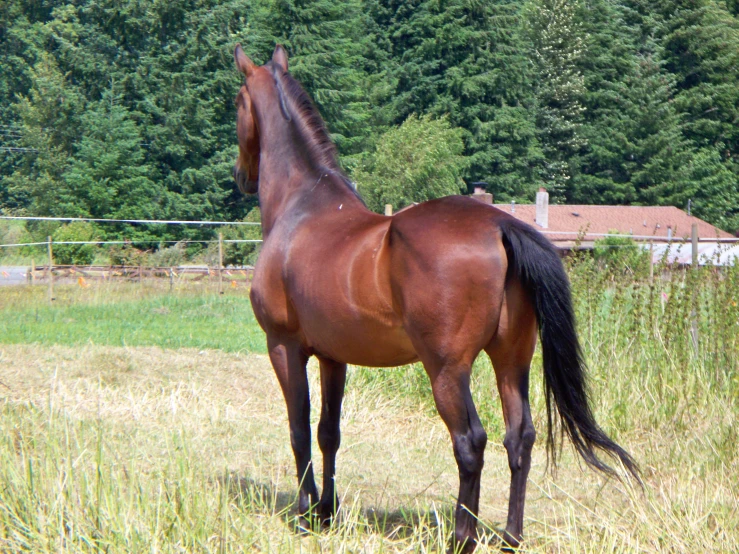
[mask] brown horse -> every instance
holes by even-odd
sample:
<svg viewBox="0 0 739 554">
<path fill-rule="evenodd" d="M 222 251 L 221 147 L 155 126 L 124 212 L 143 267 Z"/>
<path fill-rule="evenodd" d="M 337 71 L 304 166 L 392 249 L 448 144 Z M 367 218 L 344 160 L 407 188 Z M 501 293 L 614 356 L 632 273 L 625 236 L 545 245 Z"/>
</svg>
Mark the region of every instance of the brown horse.
<svg viewBox="0 0 739 554">
<path fill-rule="evenodd" d="M 436 405 L 450 433 L 460 478 L 454 543 L 469 552 L 476 546 L 480 480 L 487 437 L 470 394 L 471 364 L 483 349 L 494 365 L 506 428 L 505 442 L 511 474 L 510 499 L 504 546 L 517 546 L 522 537 L 525 492 L 535 434 L 528 401 L 529 371 L 538 333 L 541 338 L 548 417 L 548 448 L 553 449 L 555 410 L 565 432 L 587 464 L 607 473 L 614 472 L 595 455 L 597 448 L 618 460 L 637 477 L 635 462 L 597 426 L 588 403 L 584 367 L 576 334 L 567 277 L 555 248 L 531 227 L 490 206 L 466 197 L 448 197 L 423 203 L 389 217 L 372 213 L 339 168 L 336 152 L 318 112 L 299 84 L 289 75 L 286 51 L 278 45 L 270 62 L 257 67 L 237 45 L 234 60 L 246 79 L 236 98 L 239 156 L 233 173 L 241 192 L 259 194 L 264 241 L 253 279 L 251 301 L 257 320 L 266 333 L 269 355 L 286 400 L 292 446 L 297 464 L 300 524 L 308 527 L 312 515 L 327 523 L 336 514 L 335 459 L 340 440 L 340 414 L 348 364 L 377 367 L 396 366 L 421 360 L 429 376 Z M 310 407 L 306 363 L 311 355 L 319 359 L 322 401 L 317 441 L 323 454 L 323 490 L 319 500 L 311 459 Z"/>
</svg>

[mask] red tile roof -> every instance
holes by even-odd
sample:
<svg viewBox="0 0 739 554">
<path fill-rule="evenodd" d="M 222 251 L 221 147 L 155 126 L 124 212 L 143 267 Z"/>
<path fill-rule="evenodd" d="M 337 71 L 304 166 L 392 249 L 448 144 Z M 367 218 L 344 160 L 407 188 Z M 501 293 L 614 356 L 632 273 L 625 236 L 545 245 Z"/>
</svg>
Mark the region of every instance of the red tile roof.
<svg viewBox="0 0 739 554">
<path fill-rule="evenodd" d="M 732 238 L 732 235 L 714 226 L 675 207 L 669 206 L 613 206 L 591 205 L 548 205 L 548 228 L 544 229 L 535 222 L 536 205 L 516 205 L 513 210 L 513 215 L 542 231 L 553 241 L 573 241 L 581 231 L 586 233 L 584 240 L 595 240 L 599 235 L 615 231 L 621 234 L 631 234 L 637 237 L 659 237 L 666 240 L 670 227 L 674 238 L 690 238 L 693 223 L 698 224 L 698 234 L 701 239 Z M 512 214 L 512 204 L 495 204 L 495 207 Z"/>
</svg>

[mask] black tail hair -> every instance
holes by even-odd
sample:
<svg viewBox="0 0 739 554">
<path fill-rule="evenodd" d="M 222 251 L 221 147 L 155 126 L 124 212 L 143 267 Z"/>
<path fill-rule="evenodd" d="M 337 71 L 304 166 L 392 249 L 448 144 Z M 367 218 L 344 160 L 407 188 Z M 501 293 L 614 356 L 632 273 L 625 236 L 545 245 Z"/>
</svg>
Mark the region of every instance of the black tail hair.
<svg viewBox="0 0 739 554">
<path fill-rule="evenodd" d="M 639 468 L 631 456 L 604 433 L 596 422 L 589 403 L 586 379 L 586 369 L 576 331 L 569 281 L 557 250 L 546 238 L 532 227 L 512 217 L 508 217 L 499 222 L 509 263 L 509 276 L 518 278 L 532 301 L 537 319 L 542 348 L 548 425 L 547 434 L 547 453 L 556 466 L 555 432 L 555 407 L 563 430 L 586 463 L 605 474 L 617 476 L 616 472 L 595 454 L 598 449 L 619 460 L 640 484 Z"/>
</svg>

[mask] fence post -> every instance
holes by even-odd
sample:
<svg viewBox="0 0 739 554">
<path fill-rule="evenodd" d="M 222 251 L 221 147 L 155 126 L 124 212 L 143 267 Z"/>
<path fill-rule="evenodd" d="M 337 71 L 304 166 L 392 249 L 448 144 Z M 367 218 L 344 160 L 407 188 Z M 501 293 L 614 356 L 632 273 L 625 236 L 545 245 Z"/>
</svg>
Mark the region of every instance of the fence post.
<svg viewBox="0 0 739 554">
<path fill-rule="evenodd" d="M 386 204 L 385 207 L 385 215 L 388 216 L 392 216 L 393 214 L 393 208 L 391 204 Z"/>
<path fill-rule="evenodd" d="M 52 303 L 54 299 L 53 292 L 53 260 L 52 241 L 52 237 L 48 235 L 47 251 L 48 249 L 48 290 L 49 302 Z"/>
<path fill-rule="evenodd" d="M 694 291 L 693 296 L 693 300 L 694 306 L 691 312 L 691 328 L 690 332 L 694 351 L 697 357 L 699 350 L 699 337 L 697 313 L 697 295 Z M 691 231 L 692 253 L 692 271 L 697 271 L 698 267 L 698 235 L 697 224 L 693 222 Z"/>
<path fill-rule="evenodd" d="M 219 256 L 218 277 L 218 290 L 219 294 L 223 294 L 222 284 L 223 262 L 223 237 L 221 232 L 219 232 L 218 239 L 218 252 Z"/>
<path fill-rule="evenodd" d="M 36 268 L 35 261 L 36 260 L 32 259 L 30 274 L 30 280 L 32 285 L 36 284 L 35 283 L 35 274 Z"/>
<path fill-rule="evenodd" d="M 697 224 L 693 222 L 692 227 L 691 237 L 692 247 L 692 268 L 696 269 L 698 265 L 698 233 Z"/>
<path fill-rule="evenodd" d="M 654 246 L 653 241 L 650 241 L 649 248 L 649 279 L 650 285 L 654 280 L 654 256 L 653 258 L 654 250 Z"/>
<path fill-rule="evenodd" d="M 173 269 L 171 266 L 169 269 L 169 276 L 170 292 L 172 292 L 174 284 L 174 274 Z"/>
</svg>

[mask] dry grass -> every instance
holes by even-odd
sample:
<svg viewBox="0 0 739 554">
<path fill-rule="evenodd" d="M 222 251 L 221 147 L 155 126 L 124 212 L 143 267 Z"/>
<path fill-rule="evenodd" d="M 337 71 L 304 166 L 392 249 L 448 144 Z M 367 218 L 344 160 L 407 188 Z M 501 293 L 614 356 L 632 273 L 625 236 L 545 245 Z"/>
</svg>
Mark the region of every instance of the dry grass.
<svg viewBox="0 0 739 554">
<path fill-rule="evenodd" d="M 3 412 L 0 445 L 0 535 L 4 550 L 61 551 L 241 552 L 436 552 L 445 548 L 458 478 L 447 433 L 440 420 L 426 409 L 353 376 L 348 385 L 337 479 L 343 502 L 341 522 L 325 534 L 298 537 L 290 526 L 296 487 L 283 401 L 266 356 L 152 348 L 4 346 L 0 347 L 0 386 Z M 739 455 L 722 452 L 714 432 L 727 433 L 728 449 L 736 442 L 735 398 L 725 404 L 692 406 L 683 425 L 648 431 L 649 426 L 635 426 L 618 437 L 644 466 L 647 487 L 644 493 L 582 469 L 566 450 L 555 478 L 546 473 L 543 447 L 536 448 L 529 486 L 525 552 L 648 552 L 739 551 L 738 508 Z M 491 432 L 482 488 L 481 516 L 488 539 L 505 520 L 509 474 L 499 432 Z M 311 365 L 312 390 L 316 390 L 316 368 Z M 542 431 L 542 412 L 536 409 L 537 427 Z M 478 396 L 486 380 L 484 374 L 476 384 Z M 478 551 L 497 551 L 492 541 Z M 314 444 L 315 463 L 320 467 L 320 452 Z M 487 400 L 498 409 L 491 393 Z"/>
</svg>

